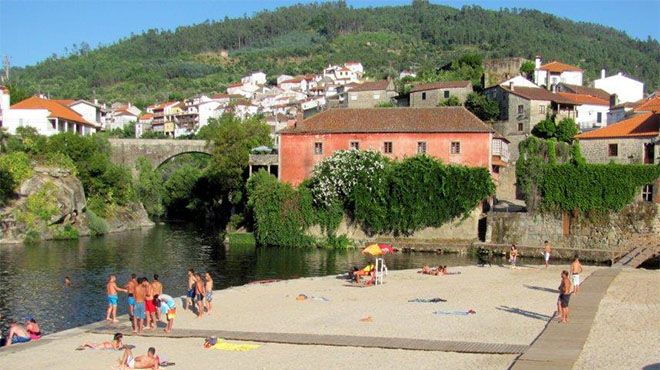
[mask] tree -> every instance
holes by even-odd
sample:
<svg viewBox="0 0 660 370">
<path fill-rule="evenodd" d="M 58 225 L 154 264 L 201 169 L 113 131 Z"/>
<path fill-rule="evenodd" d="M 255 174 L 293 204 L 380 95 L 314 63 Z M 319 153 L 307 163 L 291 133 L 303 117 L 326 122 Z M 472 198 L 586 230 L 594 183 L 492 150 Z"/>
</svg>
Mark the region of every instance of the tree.
<svg viewBox="0 0 660 370">
<path fill-rule="evenodd" d="M 534 72 L 535 68 L 535 66 L 534 62 L 530 61 L 527 61 L 523 62 L 520 68 L 520 73 L 526 77 L 527 79 L 531 78 Z"/>
<path fill-rule="evenodd" d="M 555 136 L 557 140 L 569 143 L 573 141 L 575 136 L 579 133 L 578 127 L 575 121 L 571 118 L 563 118 L 557 125 Z"/>
<path fill-rule="evenodd" d="M 149 161 L 144 157 L 139 157 L 137 163 L 136 168 L 139 173 L 135 186 L 136 194 L 141 203 L 143 204 L 149 216 L 153 218 L 160 218 L 164 213 L 164 208 L 162 198 L 163 190 L 163 180 L 159 173 L 155 170 Z"/>
<path fill-rule="evenodd" d="M 556 138 L 557 127 L 555 123 L 554 118 L 546 115 L 546 118 L 535 125 L 531 132 L 534 136 L 545 139 Z"/>
<path fill-rule="evenodd" d="M 500 108 L 498 102 L 491 99 L 483 95 L 476 93 L 470 93 L 467 97 L 465 104 L 465 107 L 482 120 L 485 121 L 490 121 L 498 119 L 500 114 Z"/>
<path fill-rule="evenodd" d="M 457 96 L 452 95 L 448 98 L 443 100 L 439 103 L 439 106 L 460 106 L 462 105 Z"/>
</svg>

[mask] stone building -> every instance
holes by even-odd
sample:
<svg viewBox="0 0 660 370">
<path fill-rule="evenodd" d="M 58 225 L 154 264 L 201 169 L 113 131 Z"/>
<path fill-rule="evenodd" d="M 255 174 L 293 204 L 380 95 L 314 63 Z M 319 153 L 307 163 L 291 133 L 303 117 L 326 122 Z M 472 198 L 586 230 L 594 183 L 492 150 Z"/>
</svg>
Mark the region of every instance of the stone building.
<svg viewBox="0 0 660 370">
<path fill-rule="evenodd" d="M 348 108 L 374 108 L 381 104 L 391 103 L 393 98 L 397 95 L 393 80 L 380 80 L 382 81 L 369 82 L 365 82 L 361 84 L 353 85 L 348 92 L 347 104 Z"/>
<path fill-rule="evenodd" d="M 510 158 L 514 163 L 519 156 L 518 144 L 531 134 L 532 128 L 548 115 L 556 115 L 558 120 L 565 118 L 575 118 L 575 104 L 559 95 L 541 88 L 524 87 L 511 85 L 507 86 L 498 85 L 485 90 L 484 94 L 489 98 L 498 102 L 500 107 L 500 117 L 494 124 L 494 129 L 511 141 L 510 150 Z"/>
<path fill-rule="evenodd" d="M 410 107 L 437 107 L 443 101 L 453 96 L 457 97 L 461 103 L 464 103 L 469 93 L 473 92 L 471 81 L 445 81 L 441 82 L 416 84 L 411 90 L 410 95 Z"/>
<path fill-rule="evenodd" d="M 527 61 L 525 58 L 517 57 L 508 58 L 488 59 L 483 61 L 484 69 L 484 74 L 482 78 L 482 84 L 484 87 L 488 87 L 499 84 L 503 81 L 507 80 L 520 75 L 520 69 L 523 63 Z"/>
</svg>

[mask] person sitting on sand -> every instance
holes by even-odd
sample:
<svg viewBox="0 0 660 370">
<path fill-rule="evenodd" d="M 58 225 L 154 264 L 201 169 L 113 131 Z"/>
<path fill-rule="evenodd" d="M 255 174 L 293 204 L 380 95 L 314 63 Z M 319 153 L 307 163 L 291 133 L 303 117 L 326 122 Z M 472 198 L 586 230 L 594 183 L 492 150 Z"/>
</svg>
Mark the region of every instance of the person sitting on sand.
<svg viewBox="0 0 660 370">
<path fill-rule="evenodd" d="M 96 349 L 106 349 L 119 350 L 123 348 L 124 346 L 122 342 L 123 337 L 123 333 L 115 333 L 112 341 L 105 341 L 101 343 L 97 344 L 93 343 L 86 343 L 78 347 L 77 350 L 83 350 L 87 348 Z"/>
<path fill-rule="evenodd" d="M 34 318 L 28 318 L 27 320 L 26 318 L 25 328 L 31 340 L 38 340 L 41 338 L 42 334 L 40 328 L 38 324 Z"/>
<path fill-rule="evenodd" d="M 360 277 L 362 276 L 366 276 L 370 275 L 373 271 L 375 267 L 373 263 L 370 262 L 367 266 L 360 270 L 355 272 L 354 275 L 356 283 L 360 283 Z"/>
<path fill-rule="evenodd" d="M 147 355 L 145 355 L 134 357 L 130 349 L 125 349 L 123 354 L 120 360 L 120 369 L 159 369 L 159 358 L 155 354 L 155 348 L 151 346 L 148 350 Z"/>
<path fill-rule="evenodd" d="M 6 346 L 10 346 L 14 344 L 25 343 L 29 342 L 32 340 L 25 326 L 18 324 L 18 322 L 13 319 L 10 323 L 10 328 L 6 340 Z"/>
</svg>

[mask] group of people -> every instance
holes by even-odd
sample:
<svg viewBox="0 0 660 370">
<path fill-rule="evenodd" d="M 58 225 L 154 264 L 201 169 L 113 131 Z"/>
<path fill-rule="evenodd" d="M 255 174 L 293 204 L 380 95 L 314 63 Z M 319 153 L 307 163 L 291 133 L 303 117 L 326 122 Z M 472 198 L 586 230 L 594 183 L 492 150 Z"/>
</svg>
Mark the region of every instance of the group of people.
<svg viewBox="0 0 660 370">
<path fill-rule="evenodd" d="M 133 331 L 133 333 L 141 334 L 143 330 L 151 330 L 155 329 L 157 321 L 167 322 L 166 327 L 164 330 L 167 333 L 171 332 L 174 320 L 176 316 L 176 305 L 173 298 L 169 295 L 163 293 L 163 286 L 159 279 L 158 274 L 154 274 L 152 282 L 149 282 L 148 278 L 144 277 L 137 278 L 136 274 L 131 274 L 130 280 L 122 287 L 117 286 L 116 279 L 116 275 L 111 274 L 106 285 L 107 301 L 108 305 L 106 311 L 106 320 L 117 324 L 116 314 L 118 299 L 118 292 L 123 292 L 128 294 L 128 311 Z"/>
<path fill-rule="evenodd" d="M 203 313 L 211 314 L 213 297 L 213 280 L 209 272 L 205 273 L 203 279 L 200 273 L 195 273 L 193 269 L 188 269 L 188 279 L 186 299 L 186 307 L 190 308 L 192 312 L 196 308 L 198 318 L 202 317 Z"/>
</svg>

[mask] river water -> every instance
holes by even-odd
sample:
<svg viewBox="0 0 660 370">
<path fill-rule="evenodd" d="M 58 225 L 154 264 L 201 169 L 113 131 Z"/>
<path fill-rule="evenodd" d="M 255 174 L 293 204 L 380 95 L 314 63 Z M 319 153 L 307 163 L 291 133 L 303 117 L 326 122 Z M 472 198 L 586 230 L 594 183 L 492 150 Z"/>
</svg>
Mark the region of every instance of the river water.
<svg viewBox="0 0 660 370">
<path fill-rule="evenodd" d="M 245 284 L 251 281 L 266 279 L 288 279 L 300 277 L 331 275 L 346 272 L 354 265 L 363 266 L 366 260 L 357 250 L 294 249 L 288 248 L 259 248 L 237 245 L 225 247 L 214 234 L 191 225 L 166 224 L 150 229 L 72 241 L 51 241 L 31 246 L 0 246 L 0 326 L 4 335 L 10 318 L 19 320 L 31 316 L 37 319 L 45 333 L 51 333 L 105 319 L 106 304 L 105 285 L 109 273 L 117 274 L 119 284 L 123 284 L 132 272 L 150 278 L 158 272 L 165 292 L 173 296 L 184 295 L 187 269 L 192 268 L 196 271 L 209 271 L 214 277 L 215 289 Z M 420 253 L 396 253 L 385 258 L 389 269 L 401 269 L 418 268 L 425 264 L 455 266 L 473 264 L 477 261 L 467 256 Z M 126 313 L 126 295 L 120 294 L 118 314 Z M 71 287 L 65 287 L 62 280 L 68 275 L 74 283 Z"/>
</svg>

